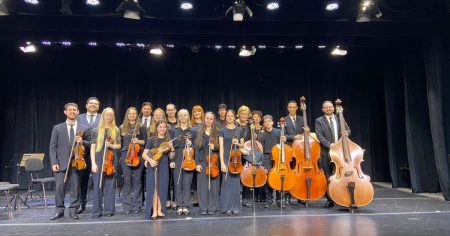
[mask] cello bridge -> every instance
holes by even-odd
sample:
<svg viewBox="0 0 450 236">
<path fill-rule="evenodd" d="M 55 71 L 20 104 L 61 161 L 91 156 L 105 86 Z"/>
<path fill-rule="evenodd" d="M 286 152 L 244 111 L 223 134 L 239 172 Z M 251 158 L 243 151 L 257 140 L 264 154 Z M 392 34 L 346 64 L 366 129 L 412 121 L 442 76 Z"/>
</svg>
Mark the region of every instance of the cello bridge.
<svg viewBox="0 0 450 236">
<path fill-rule="evenodd" d="M 349 177 L 349 176 L 353 175 L 354 171 L 346 171 L 344 174 L 345 177 Z"/>
</svg>

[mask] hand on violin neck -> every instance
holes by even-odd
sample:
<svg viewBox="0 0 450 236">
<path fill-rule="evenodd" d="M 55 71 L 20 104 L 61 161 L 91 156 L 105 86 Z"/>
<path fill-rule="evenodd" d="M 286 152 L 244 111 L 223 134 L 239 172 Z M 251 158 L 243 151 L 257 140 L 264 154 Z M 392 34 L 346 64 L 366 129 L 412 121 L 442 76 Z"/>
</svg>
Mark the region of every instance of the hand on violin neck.
<svg viewBox="0 0 450 236">
<path fill-rule="evenodd" d="M 196 167 L 196 171 L 200 173 L 202 172 L 202 166 L 201 165 L 197 165 Z"/>
<path fill-rule="evenodd" d="M 213 143 L 209 143 L 209 148 L 212 150 L 214 150 L 214 144 Z"/>
<path fill-rule="evenodd" d="M 138 143 L 139 140 L 137 138 L 133 138 L 132 141 L 133 145 L 134 144 Z"/>
<path fill-rule="evenodd" d="M 232 144 L 237 145 L 239 144 L 239 140 L 237 138 L 233 138 L 232 140 Z"/>
<path fill-rule="evenodd" d="M 281 136 L 281 140 L 284 142 L 286 142 L 286 136 L 282 135 L 284 136 Z"/>
</svg>

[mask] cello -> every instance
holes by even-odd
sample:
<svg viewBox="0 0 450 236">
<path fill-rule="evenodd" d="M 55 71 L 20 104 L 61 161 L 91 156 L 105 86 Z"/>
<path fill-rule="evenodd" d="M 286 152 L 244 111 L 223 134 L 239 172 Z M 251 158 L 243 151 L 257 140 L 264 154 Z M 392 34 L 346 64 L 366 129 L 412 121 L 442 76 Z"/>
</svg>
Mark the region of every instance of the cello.
<svg viewBox="0 0 450 236">
<path fill-rule="evenodd" d="M 260 187 L 264 186 L 267 180 L 266 169 L 262 166 L 257 164 L 256 158 L 262 161 L 262 153 L 263 149 L 261 143 L 260 143 L 254 139 L 254 131 L 255 127 L 254 124 L 250 124 L 251 132 L 251 140 L 244 143 L 244 149 L 246 149 L 252 157 L 251 164 L 248 160 L 242 170 L 240 177 L 242 184 L 247 187 L 252 188 Z"/>
<path fill-rule="evenodd" d="M 274 164 L 268 175 L 268 179 L 270 187 L 275 190 L 284 191 L 289 191 L 294 187 L 295 183 L 295 177 L 294 173 L 289 164 L 292 160 L 293 153 L 292 149 L 289 145 L 285 144 L 285 140 L 283 139 L 285 130 L 285 119 L 282 117 L 279 124 L 281 128 L 280 142 L 271 149 L 272 158 L 274 162 Z"/>
<path fill-rule="evenodd" d="M 329 177 L 328 193 L 331 199 L 337 204 L 341 206 L 348 207 L 352 213 L 356 207 L 365 206 L 369 204 L 373 200 L 374 190 L 369 177 L 362 172 L 360 164 L 363 160 L 363 156 L 364 150 L 359 146 L 350 140 L 345 130 L 345 121 L 343 115 L 342 101 L 338 98 L 336 101 L 336 111 L 338 115 L 341 135 L 341 138 L 335 143 L 330 146 L 330 156 L 332 161 L 336 166 L 335 174 Z"/>
<path fill-rule="evenodd" d="M 291 195 L 300 200 L 306 201 L 306 206 L 308 205 L 308 201 L 320 199 L 325 193 L 327 188 L 327 181 L 323 171 L 319 167 L 317 162 L 320 155 L 320 145 L 319 141 L 311 136 L 307 122 L 305 97 L 302 96 L 300 100 L 301 108 L 303 113 L 304 131 L 302 138 L 299 140 L 295 140 L 292 144 L 293 154 L 299 162 L 296 166 L 295 172 L 296 174 L 296 184 L 293 189 L 290 190 Z"/>
<path fill-rule="evenodd" d="M 135 167 L 139 165 L 140 163 L 139 153 L 141 148 L 139 144 L 137 143 L 133 143 L 133 141 L 132 140 L 136 138 L 136 137 L 139 132 L 138 127 L 139 129 L 137 122 L 135 124 L 135 129 L 134 127 L 132 138 L 128 148 L 127 157 L 125 160 L 125 164 L 128 166 Z"/>
</svg>

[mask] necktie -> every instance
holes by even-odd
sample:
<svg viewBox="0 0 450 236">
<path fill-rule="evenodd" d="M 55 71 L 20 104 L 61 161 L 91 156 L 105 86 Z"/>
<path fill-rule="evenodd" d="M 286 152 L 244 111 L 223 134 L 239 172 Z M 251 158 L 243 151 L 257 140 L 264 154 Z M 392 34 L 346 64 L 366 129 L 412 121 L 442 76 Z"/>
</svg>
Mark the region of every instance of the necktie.
<svg viewBox="0 0 450 236">
<path fill-rule="evenodd" d="M 335 128 L 334 121 L 333 117 L 331 117 L 329 118 L 332 132 L 331 131 L 333 143 L 334 141 L 336 144 L 337 140 L 337 137 L 335 133 Z"/>
<path fill-rule="evenodd" d="M 73 124 L 69 124 L 70 128 L 69 139 L 70 144 L 72 145 L 74 141 L 75 132 L 74 130 L 74 126 Z"/>
<path fill-rule="evenodd" d="M 92 114 L 88 116 L 90 116 L 89 123 L 89 125 L 92 125 L 94 122 L 94 115 Z"/>
<path fill-rule="evenodd" d="M 296 117 L 292 117 L 293 122 L 293 126 L 295 130 L 296 128 Z"/>
<path fill-rule="evenodd" d="M 148 119 L 146 117 L 144 124 L 147 129 L 148 127 Z"/>
</svg>

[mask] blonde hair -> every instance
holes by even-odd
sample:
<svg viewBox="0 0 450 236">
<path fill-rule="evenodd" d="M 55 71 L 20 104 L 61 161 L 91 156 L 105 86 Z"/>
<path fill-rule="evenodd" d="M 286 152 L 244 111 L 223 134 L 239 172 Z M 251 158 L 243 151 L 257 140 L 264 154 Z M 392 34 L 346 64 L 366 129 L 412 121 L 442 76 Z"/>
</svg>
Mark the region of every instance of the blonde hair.
<svg viewBox="0 0 450 236">
<path fill-rule="evenodd" d="M 182 109 L 178 111 L 177 115 L 177 119 L 178 119 L 176 127 L 181 127 L 180 114 L 181 113 L 186 113 L 187 115 L 187 120 L 188 118 L 187 124 L 188 128 L 191 128 L 191 121 L 189 117 L 189 113 L 188 110 L 184 109 Z"/>
<path fill-rule="evenodd" d="M 138 115 L 138 112 L 136 108 L 134 107 L 129 107 L 126 111 L 123 123 L 122 124 L 120 127 L 121 135 L 124 136 L 132 133 L 132 131 L 130 127 L 130 121 L 128 118 L 128 116 L 131 111 L 135 111 L 136 112 L 136 116 Z M 138 129 L 138 133 L 139 131 L 140 123 L 137 121 L 138 117 L 136 117 L 135 123 Z"/>
<path fill-rule="evenodd" d="M 114 143 L 120 133 L 115 121 L 115 115 L 114 111 L 111 107 L 107 107 L 102 111 L 101 118 L 99 123 L 98 134 L 96 144 L 96 152 L 100 152 L 102 150 L 105 134 L 105 128 L 109 128 L 109 135 L 112 139 Z M 113 116 L 113 118 L 111 123 L 112 124 L 108 127 L 104 127 L 106 126 L 104 119 L 104 116 L 106 112 L 111 112 Z"/>
<path fill-rule="evenodd" d="M 162 115 L 162 121 L 167 122 L 164 110 L 160 108 L 156 108 L 153 112 L 153 119 L 151 119 L 151 121 L 148 132 L 148 137 L 149 137 L 153 136 L 156 132 L 157 125 L 157 121 L 154 119 L 155 115 L 155 113 L 160 112 Z"/>
<path fill-rule="evenodd" d="M 250 108 L 244 105 L 240 106 L 242 107 L 239 107 L 237 114 L 237 118 L 240 118 L 240 114 L 243 112 L 247 112 L 248 116 L 252 115 L 251 114 L 251 112 Z"/>
<path fill-rule="evenodd" d="M 191 118 L 191 120 L 194 124 L 195 122 L 194 113 L 198 111 L 202 112 L 201 113 L 200 121 L 201 120 L 202 122 L 200 123 L 204 123 L 205 114 L 203 108 L 199 105 L 195 105 L 192 109 Z"/>
</svg>

